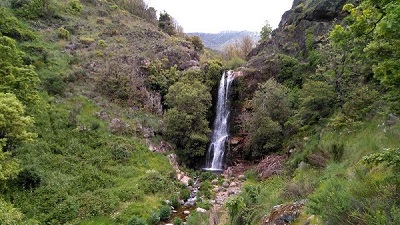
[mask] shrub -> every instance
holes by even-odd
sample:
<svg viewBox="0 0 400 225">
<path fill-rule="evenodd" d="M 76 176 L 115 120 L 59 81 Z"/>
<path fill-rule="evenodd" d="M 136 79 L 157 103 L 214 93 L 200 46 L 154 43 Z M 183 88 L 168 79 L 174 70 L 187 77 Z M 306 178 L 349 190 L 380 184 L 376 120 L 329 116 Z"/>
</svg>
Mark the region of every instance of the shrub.
<svg viewBox="0 0 400 225">
<path fill-rule="evenodd" d="M 205 171 L 201 173 L 199 178 L 200 178 L 201 181 L 205 181 L 207 180 L 212 181 L 210 180 L 216 179 L 217 175 L 216 177 L 216 174 L 209 171 Z"/>
<path fill-rule="evenodd" d="M 57 29 L 57 34 L 58 38 L 68 40 L 70 40 L 71 37 L 69 31 L 62 27 L 61 27 Z"/>
<path fill-rule="evenodd" d="M 160 213 L 158 212 L 152 212 L 149 218 L 149 223 L 150 225 L 154 225 L 160 222 Z"/>
<path fill-rule="evenodd" d="M 132 153 L 131 150 L 132 146 L 125 144 L 114 144 L 111 151 L 113 160 L 123 163 L 128 162 L 131 157 Z"/>
<path fill-rule="evenodd" d="M 171 209 L 170 206 L 166 205 L 166 206 L 161 207 L 159 211 L 160 220 L 163 220 L 164 221 L 169 219 L 171 215 L 172 211 L 171 213 Z"/>
<path fill-rule="evenodd" d="M 88 37 L 80 37 L 79 39 L 80 43 L 84 44 L 85 45 L 89 45 L 95 42 L 94 38 Z"/>
<path fill-rule="evenodd" d="M 186 222 L 187 225 L 208 225 L 209 223 L 209 218 L 208 214 L 204 213 L 200 213 L 195 211 L 191 213 Z"/>
<path fill-rule="evenodd" d="M 181 188 L 180 193 L 180 195 L 181 199 L 186 200 L 190 198 L 190 193 L 189 189 L 185 187 L 186 188 Z"/>
<path fill-rule="evenodd" d="M 24 169 L 18 174 L 17 178 L 17 182 L 23 189 L 28 190 L 30 190 L 39 187 L 41 183 L 41 178 L 35 170 L 28 169 Z"/>
<path fill-rule="evenodd" d="M 146 221 L 141 218 L 138 217 L 134 215 L 134 216 L 131 217 L 128 222 L 127 225 L 147 225 Z"/>
<path fill-rule="evenodd" d="M 82 6 L 79 2 L 79 0 L 72 0 L 69 4 L 69 9 L 70 13 L 75 14 L 79 14 L 83 9 L 83 4 Z"/>
<path fill-rule="evenodd" d="M 152 193 L 153 194 L 160 192 L 166 192 L 169 188 L 169 186 L 167 178 L 159 173 L 159 172 L 154 170 L 150 170 L 146 172 L 146 173 L 140 180 L 141 184 L 141 188 L 145 193 L 146 194 Z"/>
<path fill-rule="evenodd" d="M 181 218 L 177 217 L 175 217 L 173 221 L 173 225 L 182 225 L 183 224 L 183 220 Z"/>
</svg>

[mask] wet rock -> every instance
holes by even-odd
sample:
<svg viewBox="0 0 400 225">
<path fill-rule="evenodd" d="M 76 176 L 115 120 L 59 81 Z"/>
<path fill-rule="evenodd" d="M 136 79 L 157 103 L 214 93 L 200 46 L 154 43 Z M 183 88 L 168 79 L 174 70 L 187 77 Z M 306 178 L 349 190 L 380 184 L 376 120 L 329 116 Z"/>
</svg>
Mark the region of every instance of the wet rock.
<svg viewBox="0 0 400 225">
<path fill-rule="evenodd" d="M 184 211 L 183 212 L 184 215 L 189 215 L 190 213 L 190 211 L 186 210 Z"/>
</svg>

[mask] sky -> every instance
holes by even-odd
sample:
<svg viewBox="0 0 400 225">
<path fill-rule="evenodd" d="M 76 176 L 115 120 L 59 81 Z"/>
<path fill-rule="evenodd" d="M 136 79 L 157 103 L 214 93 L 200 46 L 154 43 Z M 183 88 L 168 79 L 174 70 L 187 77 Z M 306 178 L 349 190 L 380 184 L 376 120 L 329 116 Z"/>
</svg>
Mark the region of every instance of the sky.
<svg viewBox="0 0 400 225">
<path fill-rule="evenodd" d="M 148 3 L 149 7 L 153 7 L 159 12 L 165 11 L 175 19 L 183 28 L 185 33 L 196 32 L 217 33 L 221 31 L 241 31 L 245 30 L 259 32 L 264 25 L 267 19 L 273 28 L 278 27 L 282 14 L 291 8 L 293 0 L 144 0 Z"/>
</svg>

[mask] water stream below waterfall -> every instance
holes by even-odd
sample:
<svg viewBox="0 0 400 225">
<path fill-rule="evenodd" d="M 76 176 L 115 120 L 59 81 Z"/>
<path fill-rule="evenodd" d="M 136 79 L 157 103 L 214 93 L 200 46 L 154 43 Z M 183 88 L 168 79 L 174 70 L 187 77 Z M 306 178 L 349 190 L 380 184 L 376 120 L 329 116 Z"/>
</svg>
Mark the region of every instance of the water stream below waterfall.
<svg viewBox="0 0 400 225">
<path fill-rule="evenodd" d="M 221 171 L 223 168 L 223 159 L 225 151 L 225 144 L 228 137 L 228 121 L 230 112 L 228 102 L 229 89 L 234 77 L 233 71 L 227 71 L 222 75 L 218 91 L 218 96 L 216 112 L 211 139 L 207 154 L 206 162 L 206 166 L 205 170 L 214 171 Z"/>
</svg>

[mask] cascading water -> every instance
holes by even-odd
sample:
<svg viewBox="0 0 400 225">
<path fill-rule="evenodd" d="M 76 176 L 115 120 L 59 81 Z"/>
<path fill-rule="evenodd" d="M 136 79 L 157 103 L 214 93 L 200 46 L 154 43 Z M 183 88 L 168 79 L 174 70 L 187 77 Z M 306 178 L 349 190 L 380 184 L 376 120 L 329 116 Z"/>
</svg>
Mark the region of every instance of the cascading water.
<svg viewBox="0 0 400 225">
<path fill-rule="evenodd" d="M 223 74 L 221 78 L 218 93 L 216 117 L 214 122 L 211 140 L 207 155 L 206 162 L 206 166 L 205 170 L 222 170 L 222 166 L 225 149 L 225 143 L 228 136 L 228 118 L 230 112 L 228 106 L 228 98 L 229 88 L 234 78 L 233 71 L 228 71 Z"/>
</svg>

